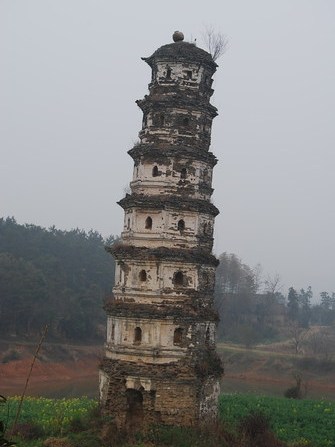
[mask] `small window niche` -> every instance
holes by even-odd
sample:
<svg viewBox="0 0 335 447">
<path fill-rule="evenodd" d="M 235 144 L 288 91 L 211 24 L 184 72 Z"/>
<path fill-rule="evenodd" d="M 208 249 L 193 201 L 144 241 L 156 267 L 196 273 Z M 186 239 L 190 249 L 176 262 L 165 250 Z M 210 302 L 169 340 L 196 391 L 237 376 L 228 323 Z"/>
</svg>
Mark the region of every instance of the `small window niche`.
<svg viewBox="0 0 335 447">
<path fill-rule="evenodd" d="M 153 177 L 157 177 L 159 176 L 159 172 L 158 167 L 159 166 L 155 165 L 152 170 L 152 175 Z"/>
<path fill-rule="evenodd" d="M 179 271 L 174 274 L 174 285 L 177 286 L 183 286 L 184 284 L 184 274 L 180 271 Z"/>
<path fill-rule="evenodd" d="M 187 170 L 186 168 L 182 168 L 180 174 L 180 178 L 182 179 L 186 179 L 187 175 Z"/>
<path fill-rule="evenodd" d="M 174 332 L 173 343 L 173 344 L 178 346 L 182 344 L 183 340 L 183 332 L 184 332 L 182 328 L 176 328 Z"/>
<path fill-rule="evenodd" d="M 171 80 L 172 69 L 169 67 L 167 67 L 166 74 L 166 78 L 167 80 Z"/>
<path fill-rule="evenodd" d="M 180 233 L 181 235 L 184 232 L 185 228 L 185 221 L 182 219 L 181 218 L 178 222 L 177 226 L 178 230 Z"/>
<path fill-rule="evenodd" d="M 115 339 L 115 325 L 113 322 L 111 330 L 111 341 L 114 341 Z"/>
<path fill-rule="evenodd" d="M 203 226 L 203 234 L 206 235 L 207 233 L 207 229 L 208 225 L 206 221 Z"/>
<path fill-rule="evenodd" d="M 165 124 L 165 116 L 164 114 L 160 114 L 159 119 L 160 126 L 162 126 L 162 128 Z"/>
<path fill-rule="evenodd" d="M 190 121 L 189 117 L 185 117 L 182 119 L 182 123 L 184 127 L 189 127 Z"/>
<path fill-rule="evenodd" d="M 148 216 L 145 221 L 145 229 L 151 230 L 152 228 L 152 224 L 153 222 L 151 217 L 149 216 Z"/>
<path fill-rule="evenodd" d="M 210 181 L 209 180 L 209 174 L 208 169 L 204 169 L 203 174 L 203 180 L 206 182 Z"/>
<path fill-rule="evenodd" d="M 186 73 L 186 79 L 188 80 L 192 80 L 192 76 L 193 74 L 191 70 L 187 70 Z"/>
<path fill-rule="evenodd" d="M 147 279 L 147 274 L 145 270 L 141 270 L 139 274 L 139 278 L 141 282 L 145 282 Z"/>
<path fill-rule="evenodd" d="M 141 344 L 142 338 L 142 329 L 140 327 L 136 327 L 134 331 L 134 344 Z"/>
<path fill-rule="evenodd" d="M 209 237 L 212 233 L 212 227 L 210 222 L 206 222 L 203 227 L 203 234 L 205 235 L 209 235 Z"/>
<path fill-rule="evenodd" d="M 128 218 L 127 221 L 127 230 L 130 230 L 130 218 Z"/>
</svg>

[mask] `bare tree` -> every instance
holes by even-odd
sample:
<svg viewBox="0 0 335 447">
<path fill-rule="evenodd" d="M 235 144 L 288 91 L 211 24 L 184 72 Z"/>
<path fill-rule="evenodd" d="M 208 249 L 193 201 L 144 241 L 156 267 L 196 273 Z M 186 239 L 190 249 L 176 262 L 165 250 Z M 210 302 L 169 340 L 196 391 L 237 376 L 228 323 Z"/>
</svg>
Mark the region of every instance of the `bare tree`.
<svg viewBox="0 0 335 447">
<path fill-rule="evenodd" d="M 294 348 L 296 354 L 302 353 L 302 345 L 306 338 L 309 332 L 309 330 L 302 327 L 295 321 L 291 321 L 288 327 L 288 330 L 292 340 L 292 344 Z"/>
<path fill-rule="evenodd" d="M 277 273 L 272 276 L 268 275 L 266 280 L 264 282 L 264 289 L 265 293 L 275 294 L 279 292 L 282 288 L 281 279 L 280 275 Z"/>
<path fill-rule="evenodd" d="M 226 51 L 228 47 L 228 40 L 226 36 L 221 33 L 216 31 L 212 26 L 207 26 L 202 34 L 202 37 L 209 53 L 210 53 L 214 61 L 220 58 Z"/>
</svg>

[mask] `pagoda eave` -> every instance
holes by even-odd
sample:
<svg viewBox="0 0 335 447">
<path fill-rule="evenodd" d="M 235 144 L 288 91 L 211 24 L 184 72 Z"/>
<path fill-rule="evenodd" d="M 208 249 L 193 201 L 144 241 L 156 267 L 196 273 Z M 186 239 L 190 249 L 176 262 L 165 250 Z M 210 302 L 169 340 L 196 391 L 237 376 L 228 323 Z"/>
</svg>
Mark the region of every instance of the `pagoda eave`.
<svg viewBox="0 0 335 447">
<path fill-rule="evenodd" d="M 219 214 L 219 210 L 211 203 L 205 200 L 195 199 L 184 197 L 182 201 L 177 201 L 174 196 L 167 195 L 166 197 L 162 196 L 152 196 L 148 197 L 143 195 L 127 194 L 126 197 L 117 202 L 124 210 L 131 208 L 160 209 L 158 210 L 166 209 L 180 211 L 194 211 L 207 214 L 215 217 Z"/>
</svg>

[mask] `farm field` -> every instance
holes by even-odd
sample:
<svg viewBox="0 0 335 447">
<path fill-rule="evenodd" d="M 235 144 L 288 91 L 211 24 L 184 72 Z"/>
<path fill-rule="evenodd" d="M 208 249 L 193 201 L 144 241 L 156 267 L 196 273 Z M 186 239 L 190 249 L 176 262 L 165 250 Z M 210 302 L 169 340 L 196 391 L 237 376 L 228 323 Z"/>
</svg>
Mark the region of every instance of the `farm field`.
<svg viewBox="0 0 335 447">
<path fill-rule="evenodd" d="M 241 420 L 249 414 L 262 413 L 270 419 L 270 426 L 277 438 L 291 445 L 295 443 L 300 446 L 330 447 L 335 445 L 335 426 L 333 422 L 335 417 L 335 402 L 320 400 L 295 400 L 282 398 L 253 396 L 245 394 L 233 394 L 229 395 L 221 395 L 219 405 L 220 417 L 224 422 L 224 427 L 232 432 L 236 431 Z M 85 420 L 98 405 L 96 400 L 86 398 L 64 399 L 52 399 L 28 397 L 24 400 L 19 425 L 26 433 L 31 423 L 35 428 L 35 432 L 43 439 L 52 436 L 71 436 L 71 430 L 79 431 L 85 429 L 85 423 L 79 423 Z M 14 420 L 19 398 L 13 397 L 8 400 L 8 405 L 0 405 L 0 418 L 9 426 Z M 21 447 L 42 445 L 42 440 L 27 441 L 17 438 Z M 171 439 L 172 444 L 166 443 L 161 445 L 170 445 L 176 447 L 190 445 L 186 443 L 178 444 L 177 437 L 169 437 L 165 432 L 165 440 Z M 135 445 L 141 446 L 151 445 L 152 444 L 140 443 Z M 100 445 L 95 437 L 94 445 Z M 91 431 L 87 436 L 92 437 Z M 229 447 L 225 443 L 221 446 Z M 86 437 L 84 431 L 82 438 Z"/>
</svg>

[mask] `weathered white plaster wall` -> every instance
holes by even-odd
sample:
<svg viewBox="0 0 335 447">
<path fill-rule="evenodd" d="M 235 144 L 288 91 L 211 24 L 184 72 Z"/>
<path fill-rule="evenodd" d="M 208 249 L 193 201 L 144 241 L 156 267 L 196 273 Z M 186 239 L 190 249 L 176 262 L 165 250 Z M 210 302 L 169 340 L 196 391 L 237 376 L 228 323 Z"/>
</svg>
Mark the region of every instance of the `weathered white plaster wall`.
<svg viewBox="0 0 335 447">
<path fill-rule="evenodd" d="M 204 73 L 204 68 L 198 64 L 184 63 L 183 64 L 170 62 L 168 64 L 165 62 L 158 62 L 157 64 L 156 81 L 160 84 L 164 84 L 172 81 L 181 85 L 184 85 L 188 87 L 193 87 L 197 88 L 203 78 L 202 77 Z M 171 80 L 167 79 L 167 71 L 169 67 L 171 71 Z M 193 73 L 190 80 L 189 78 L 188 71 Z"/>
<path fill-rule="evenodd" d="M 210 239 L 207 242 L 210 250 L 211 247 L 213 234 L 214 222 L 213 216 L 193 211 L 183 211 L 179 212 L 164 210 L 145 210 L 142 208 L 133 208 L 131 212 L 125 211 L 124 230 L 121 235 L 123 240 L 132 245 L 143 247 L 154 248 L 159 246 L 173 248 L 190 248 L 198 246 L 199 242 L 199 237 L 206 236 Z M 149 216 L 152 220 L 152 229 L 146 228 L 146 221 Z M 184 220 L 185 227 L 183 231 L 178 230 L 178 222 Z"/>
<path fill-rule="evenodd" d="M 153 320 L 142 318 L 130 318 L 110 317 L 109 315 L 107 323 L 107 342 L 115 345 L 132 346 L 135 344 L 135 328 L 139 327 L 142 331 L 142 338 L 141 343 L 137 343 L 143 347 L 147 345 L 151 347 L 173 347 L 178 350 L 183 349 L 179 346 L 173 344 L 174 332 L 179 326 L 175 325 L 173 321 L 161 320 Z"/>
<path fill-rule="evenodd" d="M 158 295 L 162 288 L 169 288 L 174 289 L 176 294 L 182 289 L 197 289 L 198 285 L 198 268 L 193 264 L 189 264 L 177 262 L 169 262 L 159 263 L 152 261 L 145 260 L 141 261 L 133 260 L 125 261 L 126 269 L 117 262 L 115 268 L 115 286 L 113 290 L 114 294 L 129 292 L 133 290 L 136 293 L 142 290 L 149 292 L 153 292 Z M 187 278 L 184 286 L 175 286 L 173 280 L 175 273 L 181 271 Z M 144 269 L 146 273 L 146 280 L 141 282 L 140 273 Z"/>
<path fill-rule="evenodd" d="M 212 168 L 208 166 L 205 162 L 185 160 L 184 166 L 187 170 L 186 178 L 181 180 L 180 167 L 180 162 L 176 168 L 171 160 L 169 164 L 165 165 L 154 162 L 143 162 L 134 168 L 133 175 L 133 180 L 130 184 L 132 192 L 138 194 L 144 194 L 161 195 L 174 193 L 174 194 L 181 193 L 177 189 L 184 185 L 186 186 L 190 185 L 194 186 L 193 198 L 209 199 L 212 192 L 199 191 L 199 186 L 205 182 L 210 186 L 212 182 Z M 155 177 L 152 174 L 154 166 L 158 166 L 159 175 Z"/>
</svg>

